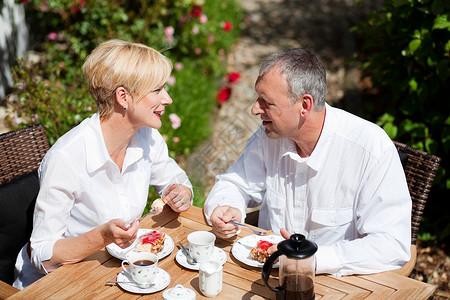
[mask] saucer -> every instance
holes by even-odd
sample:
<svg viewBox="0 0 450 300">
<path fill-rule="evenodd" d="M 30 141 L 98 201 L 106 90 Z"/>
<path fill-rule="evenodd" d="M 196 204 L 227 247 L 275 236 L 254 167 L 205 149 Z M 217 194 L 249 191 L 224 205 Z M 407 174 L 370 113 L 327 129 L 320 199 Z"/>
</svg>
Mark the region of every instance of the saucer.
<svg viewBox="0 0 450 300">
<path fill-rule="evenodd" d="M 188 263 L 186 257 L 181 249 L 177 252 L 177 253 L 175 258 L 178 263 L 184 267 L 193 270 L 199 270 L 199 263 L 191 264 Z M 214 251 L 212 255 L 211 260 L 217 261 L 222 265 L 226 262 L 227 258 L 227 254 L 221 249 L 215 246 Z M 189 250 L 189 246 L 185 247 Z"/>
<path fill-rule="evenodd" d="M 117 276 L 117 281 L 126 282 L 124 283 L 118 283 L 119 286 L 125 290 L 132 293 L 143 294 L 155 293 L 162 290 L 168 286 L 170 282 L 170 275 L 164 270 L 158 267 L 158 272 L 152 286 L 148 288 L 141 288 L 134 283 L 131 279 L 129 275 L 124 271 L 120 272 Z"/>
</svg>

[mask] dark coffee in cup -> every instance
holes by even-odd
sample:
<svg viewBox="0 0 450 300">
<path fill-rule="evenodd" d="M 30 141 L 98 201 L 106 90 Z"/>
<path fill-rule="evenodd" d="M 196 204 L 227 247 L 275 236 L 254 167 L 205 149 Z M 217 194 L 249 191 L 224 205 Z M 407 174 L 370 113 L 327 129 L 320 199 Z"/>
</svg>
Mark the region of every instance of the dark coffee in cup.
<svg viewBox="0 0 450 300">
<path fill-rule="evenodd" d="M 314 286 L 313 279 L 307 276 L 298 276 L 297 279 L 295 275 L 285 276 L 283 281 L 282 286 L 285 290 L 285 295 L 286 295 L 285 299 L 294 300 L 310 300 L 315 299 Z"/>
<path fill-rule="evenodd" d="M 139 261 L 135 261 L 133 264 L 137 266 L 149 266 L 154 264 L 154 261 L 148 260 L 137 260 Z"/>
</svg>

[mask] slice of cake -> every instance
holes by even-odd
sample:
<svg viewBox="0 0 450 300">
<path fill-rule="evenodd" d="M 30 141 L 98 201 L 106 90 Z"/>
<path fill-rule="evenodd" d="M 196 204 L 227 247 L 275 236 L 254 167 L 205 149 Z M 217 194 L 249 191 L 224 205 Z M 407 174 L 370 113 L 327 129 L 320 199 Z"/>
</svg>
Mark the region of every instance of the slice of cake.
<svg viewBox="0 0 450 300">
<path fill-rule="evenodd" d="M 154 214 L 158 213 L 162 211 L 164 206 L 166 203 L 166 201 L 161 198 L 155 199 L 151 206 L 151 209 L 150 214 Z"/>
<path fill-rule="evenodd" d="M 140 237 L 135 249 L 139 252 L 150 252 L 155 254 L 159 252 L 164 248 L 165 234 L 161 232 L 155 230 L 151 232 L 146 234 L 145 234 Z"/>
<path fill-rule="evenodd" d="M 167 203 L 161 198 L 159 198 L 155 200 L 154 201 L 151 206 L 151 208 L 156 209 L 161 209 L 162 211 L 163 206 Z"/>
<path fill-rule="evenodd" d="M 250 253 L 252 258 L 262 263 L 264 263 L 270 255 L 268 253 L 268 249 L 274 244 L 270 242 L 263 240 L 259 240 L 257 243 L 256 247 L 251 249 Z"/>
</svg>

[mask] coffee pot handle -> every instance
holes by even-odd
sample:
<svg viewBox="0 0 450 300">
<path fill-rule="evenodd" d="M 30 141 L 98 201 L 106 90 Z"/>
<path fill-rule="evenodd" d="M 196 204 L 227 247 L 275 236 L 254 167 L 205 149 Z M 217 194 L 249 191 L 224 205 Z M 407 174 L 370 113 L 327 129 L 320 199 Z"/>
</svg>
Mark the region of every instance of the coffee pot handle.
<svg viewBox="0 0 450 300">
<path fill-rule="evenodd" d="M 266 286 L 270 288 L 271 290 L 277 292 L 281 292 L 285 290 L 280 286 L 276 287 L 274 287 L 270 286 L 268 282 L 269 276 L 270 276 L 274 261 L 280 256 L 282 255 L 282 251 L 276 251 L 275 253 L 270 256 L 264 264 L 261 272 L 262 278 Z"/>
</svg>

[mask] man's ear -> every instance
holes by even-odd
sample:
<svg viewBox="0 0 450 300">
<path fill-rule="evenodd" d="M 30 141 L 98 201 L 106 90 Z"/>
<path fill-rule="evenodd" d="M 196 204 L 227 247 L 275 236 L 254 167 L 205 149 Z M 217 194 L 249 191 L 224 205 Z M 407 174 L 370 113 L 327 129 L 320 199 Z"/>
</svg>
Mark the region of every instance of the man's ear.
<svg viewBox="0 0 450 300">
<path fill-rule="evenodd" d="M 127 90 L 123 87 L 118 87 L 115 92 L 115 95 L 117 103 L 126 110 L 127 110 L 130 103 L 129 104 L 129 99 Z"/>
<path fill-rule="evenodd" d="M 313 97 L 309 94 L 305 94 L 303 95 L 302 95 L 299 101 L 301 106 L 300 110 L 300 114 L 304 117 L 312 111 L 314 103 Z"/>
</svg>

